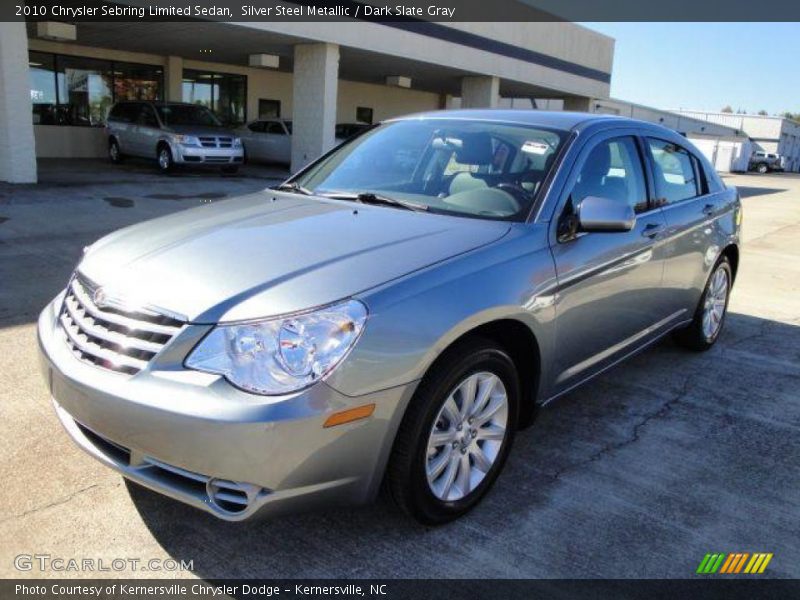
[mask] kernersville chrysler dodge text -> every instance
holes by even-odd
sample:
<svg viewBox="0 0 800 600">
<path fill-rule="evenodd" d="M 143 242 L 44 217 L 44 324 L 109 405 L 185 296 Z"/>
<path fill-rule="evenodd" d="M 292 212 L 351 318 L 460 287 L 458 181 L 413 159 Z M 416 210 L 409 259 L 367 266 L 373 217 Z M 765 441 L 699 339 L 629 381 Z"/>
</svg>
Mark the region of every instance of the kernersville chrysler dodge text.
<svg viewBox="0 0 800 600">
<path fill-rule="evenodd" d="M 621 118 L 573 113 L 473 110 L 430 113 L 387 121 L 342 144 L 275 189 L 208 205 L 129 227 L 102 238 L 87 249 L 67 287 L 41 314 L 38 327 L 43 367 L 59 418 L 79 446 L 129 479 L 230 521 L 331 504 L 369 502 L 382 486 L 401 508 L 425 523 L 443 523 L 474 508 L 499 475 L 518 429 L 530 423 L 540 407 L 671 332 L 688 349 L 707 350 L 720 335 L 738 264 L 741 208 L 737 190 L 725 186 L 706 159 L 683 137 L 663 127 Z"/>
</svg>

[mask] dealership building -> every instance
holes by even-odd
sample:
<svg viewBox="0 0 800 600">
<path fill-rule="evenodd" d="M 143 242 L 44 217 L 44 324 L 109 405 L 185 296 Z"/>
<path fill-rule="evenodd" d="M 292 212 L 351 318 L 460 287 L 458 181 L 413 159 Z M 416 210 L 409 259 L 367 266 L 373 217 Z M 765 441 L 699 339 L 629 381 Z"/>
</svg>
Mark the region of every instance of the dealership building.
<svg viewBox="0 0 800 600">
<path fill-rule="evenodd" d="M 0 23 L 0 181 L 29 182 L 36 181 L 36 158 L 101 157 L 108 149 L 102 128 L 109 106 L 116 101 L 138 99 L 183 101 L 205 104 L 228 125 L 236 126 L 261 117 L 279 116 L 294 119 L 292 167 L 297 168 L 333 146 L 336 122 L 373 122 L 392 116 L 447 107 L 454 96 L 466 107 L 497 107 L 502 98 L 562 98 L 566 107 L 585 108 L 590 97 L 608 97 L 614 40 L 572 23 L 469 23 L 251 22 L 234 24 L 206 21 L 186 22 Z"/>
<path fill-rule="evenodd" d="M 108 148 L 103 126 L 110 105 L 119 100 L 182 101 L 206 105 L 228 126 L 236 127 L 260 118 L 280 117 L 293 119 L 291 169 L 296 170 L 334 145 L 336 123 L 375 122 L 397 115 L 454 107 L 532 107 L 630 115 L 671 126 L 688 136 L 710 137 L 716 143 L 741 136 L 734 128 L 609 99 L 614 39 L 575 24 L 531 22 L 482 23 L 266 22 L 227 23 L 197 20 L 192 22 L 0 23 L 0 182 L 36 182 L 38 158 L 104 158 Z"/>
</svg>

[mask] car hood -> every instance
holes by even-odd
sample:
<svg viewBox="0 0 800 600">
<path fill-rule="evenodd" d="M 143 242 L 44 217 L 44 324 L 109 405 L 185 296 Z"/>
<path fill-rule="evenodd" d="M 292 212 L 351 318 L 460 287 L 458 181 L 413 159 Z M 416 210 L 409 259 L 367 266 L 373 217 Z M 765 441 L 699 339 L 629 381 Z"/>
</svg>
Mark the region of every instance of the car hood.
<svg viewBox="0 0 800 600">
<path fill-rule="evenodd" d="M 506 222 L 461 218 L 267 191 L 184 211 L 129 227 L 108 235 L 89 247 L 78 270 L 97 285 L 101 285 L 108 296 L 133 306 L 147 306 L 183 316 L 192 322 L 205 323 L 251 319 L 295 312 L 335 302 L 437 262 L 503 238 L 511 226 Z"/>
<path fill-rule="evenodd" d="M 170 125 L 166 127 L 171 132 L 185 135 L 204 136 L 214 137 L 215 136 L 222 136 L 229 137 L 234 135 L 234 132 L 230 129 L 222 127 L 218 127 L 197 125 Z"/>
</svg>

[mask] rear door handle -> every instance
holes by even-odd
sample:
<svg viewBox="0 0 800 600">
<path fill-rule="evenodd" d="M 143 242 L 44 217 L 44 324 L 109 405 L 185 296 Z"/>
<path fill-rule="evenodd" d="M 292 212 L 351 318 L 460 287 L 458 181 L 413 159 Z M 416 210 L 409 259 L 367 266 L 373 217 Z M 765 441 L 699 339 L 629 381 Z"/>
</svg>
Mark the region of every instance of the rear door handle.
<svg viewBox="0 0 800 600">
<path fill-rule="evenodd" d="M 714 215 L 715 211 L 715 206 L 712 204 L 706 204 L 703 208 L 702 210 L 703 214 L 707 216 L 711 216 Z"/>
<path fill-rule="evenodd" d="M 642 236 L 652 239 L 654 238 L 664 231 L 665 229 L 664 225 L 655 223 L 651 223 L 646 225 L 642 232 Z"/>
</svg>

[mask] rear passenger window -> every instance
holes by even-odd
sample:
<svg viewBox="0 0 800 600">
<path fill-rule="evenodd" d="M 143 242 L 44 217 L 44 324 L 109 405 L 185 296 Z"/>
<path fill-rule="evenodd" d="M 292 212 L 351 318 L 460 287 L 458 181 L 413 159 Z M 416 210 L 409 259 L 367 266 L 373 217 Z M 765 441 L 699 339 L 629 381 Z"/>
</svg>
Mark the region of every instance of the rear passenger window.
<svg viewBox="0 0 800 600">
<path fill-rule="evenodd" d="M 282 125 L 278 122 L 270 122 L 266 124 L 265 132 L 269 134 L 286 135 L 286 133 Z"/>
<path fill-rule="evenodd" d="M 657 205 L 665 205 L 696 197 L 702 193 L 702 188 L 698 173 L 697 160 L 685 149 L 671 142 L 649 138 L 648 143 L 654 162 L 654 173 L 657 201 Z"/>
<path fill-rule="evenodd" d="M 131 123 L 135 121 L 139 113 L 139 105 L 127 103 L 121 103 L 115 105 L 110 112 L 108 119 L 126 123 Z"/>
</svg>

